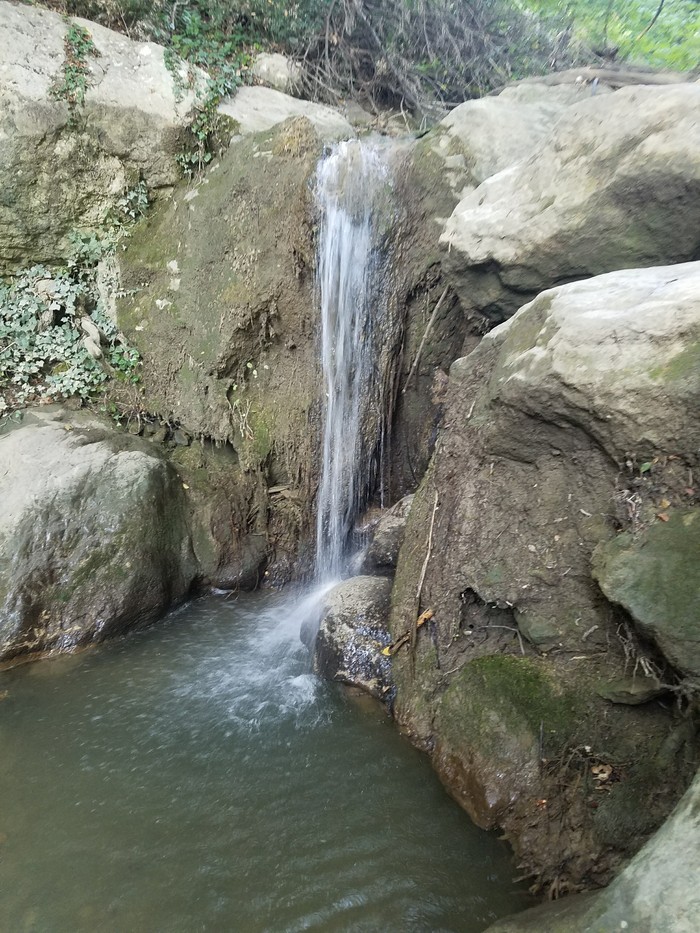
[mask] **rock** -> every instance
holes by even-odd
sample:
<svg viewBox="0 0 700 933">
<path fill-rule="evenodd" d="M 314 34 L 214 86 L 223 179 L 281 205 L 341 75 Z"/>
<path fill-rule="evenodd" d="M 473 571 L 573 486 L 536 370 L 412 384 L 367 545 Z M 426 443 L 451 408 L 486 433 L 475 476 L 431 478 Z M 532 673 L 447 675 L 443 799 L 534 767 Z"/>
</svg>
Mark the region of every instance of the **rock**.
<svg viewBox="0 0 700 933">
<path fill-rule="evenodd" d="M 700 678 L 700 589 L 698 583 L 698 564 L 700 557 L 700 508 L 673 511 L 666 522 L 658 521 L 637 535 L 625 533 L 599 545 L 594 554 L 594 574 L 606 596 L 614 602 L 622 604 L 631 614 L 638 629 L 657 644 L 665 656 L 680 670 L 696 679 Z"/>
<path fill-rule="evenodd" d="M 186 596 L 197 574 L 188 527 L 186 500 L 176 471 L 160 458 L 152 455 L 136 438 L 116 434 L 89 414 L 42 408 L 25 415 L 22 425 L 0 436 L 0 470 L 3 508 L 0 517 L 0 657 L 6 658 L 52 650 L 67 650 L 106 638 L 128 628 L 153 621 Z"/>
<path fill-rule="evenodd" d="M 700 335 L 700 262 L 617 272 L 546 291 L 485 337 L 475 351 L 452 365 L 443 424 L 432 461 L 412 504 L 395 576 L 390 627 L 393 639 L 410 629 L 419 610 L 433 609 L 432 633 L 419 630 L 413 664 L 399 653 L 392 661 L 396 718 L 422 747 L 438 749 L 438 767 L 462 804 L 508 830 L 519 858 L 551 880 L 559 873 L 575 885 L 611 877 L 609 856 L 591 859 L 590 852 L 609 853 L 639 844 L 654 826 L 632 826 L 639 813 L 655 813 L 654 788 L 662 785 L 681 792 L 686 773 L 655 760 L 657 746 L 646 726 L 668 731 L 670 715 L 657 704 L 642 707 L 611 705 L 594 693 L 600 684 L 617 682 L 626 672 L 617 627 L 627 620 L 606 598 L 590 572 L 594 551 L 616 541 L 613 517 L 631 488 L 650 498 L 663 494 L 666 472 L 676 463 L 682 478 L 697 467 L 700 427 L 697 415 L 700 369 L 696 364 Z M 548 683 L 564 687 L 588 706 L 583 733 L 572 729 L 571 744 L 603 748 L 625 760 L 624 748 L 639 716 L 648 717 L 638 733 L 639 759 L 649 761 L 648 780 L 635 798 L 634 812 L 603 819 L 606 807 L 588 808 L 583 792 L 565 802 L 573 822 L 541 848 L 535 827 L 540 819 L 546 836 L 547 814 L 532 813 L 531 756 L 536 713 L 508 699 L 506 680 L 491 683 L 487 709 L 475 708 L 480 691 L 454 686 L 472 676 L 474 664 L 532 652 L 526 638 L 542 653 L 538 670 Z M 685 659 L 678 643 L 667 657 L 688 671 L 694 650 L 689 620 L 697 617 L 697 542 L 689 535 L 678 601 L 679 633 L 685 629 Z M 615 572 L 615 599 L 629 606 L 637 580 L 649 577 L 644 613 L 664 602 L 663 571 L 644 563 L 632 571 L 631 551 L 623 573 L 629 576 L 629 595 L 622 593 L 622 562 Z M 687 511 L 673 505 L 665 522 L 655 519 L 651 532 L 673 536 Z M 493 727 L 504 748 L 489 748 L 474 730 L 489 719 L 488 707 L 495 707 Z M 620 796 L 610 794 L 611 805 L 623 810 L 629 784 Z M 656 461 L 653 477 L 638 470 L 645 461 Z M 573 823 L 579 819 L 587 840 L 583 847 Z M 418 610 L 416 585 L 426 567 Z M 656 603 L 650 598 L 657 579 L 662 590 Z M 431 523 L 433 527 L 431 557 L 425 565 Z M 666 569 L 676 560 L 669 543 Z M 686 493 L 681 488 L 670 497 L 678 503 Z"/>
<path fill-rule="evenodd" d="M 195 98 L 190 90 L 177 97 L 161 46 L 131 40 L 108 29 L 83 20 L 73 20 L 88 30 L 100 57 L 88 57 L 91 77 L 83 105 L 73 114 L 65 100 L 57 99 L 51 93 L 65 59 L 64 38 L 69 27 L 60 15 L 40 8 L 0 1 L 0 161 L 3 166 L 3 197 L 0 206 L 0 268 L 63 260 L 69 251 L 68 232 L 98 226 L 121 193 L 143 179 L 151 190 L 172 186 L 180 175 L 176 159 L 185 142 L 186 116 Z"/>
<path fill-rule="evenodd" d="M 597 691 L 600 696 L 612 702 L 627 705 L 640 705 L 648 702 L 664 693 L 664 689 L 657 679 L 642 674 L 631 677 L 621 677 L 600 686 Z"/>
<path fill-rule="evenodd" d="M 524 634 L 536 643 L 564 643 L 575 651 L 582 647 L 581 636 L 594 625 L 604 626 L 607 610 L 590 575 L 590 558 L 597 545 L 613 538 L 606 516 L 611 512 L 619 468 L 632 452 L 644 459 L 671 452 L 692 454 L 700 445 L 700 425 L 696 416 L 700 369 L 694 364 L 700 340 L 700 262 L 641 270 L 625 270 L 544 292 L 506 323 L 487 334 L 475 352 L 452 365 L 446 419 L 447 425 L 434 467 L 439 490 L 441 520 L 436 524 L 434 550 L 442 556 L 426 579 L 443 580 L 434 597 L 437 618 L 461 618 L 461 594 L 470 588 L 486 603 L 514 609 Z M 412 509 L 407 536 L 425 542 L 434 493 L 428 486 L 422 493 L 422 528 L 413 527 Z M 687 618 L 693 617 L 692 594 L 687 593 Z M 674 519 L 668 532 L 670 538 L 678 524 Z M 424 555 L 419 551 L 416 576 Z"/>
<path fill-rule="evenodd" d="M 609 887 L 600 893 L 572 897 L 536 908 L 499 922 L 488 928 L 488 933 L 585 933 L 625 930 L 636 933 L 695 933 L 700 912 L 700 891 L 697 884 L 699 866 L 697 853 L 700 849 L 700 776 L 698 776 L 668 820 Z"/>
<path fill-rule="evenodd" d="M 262 84 L 277 90 L 286 94 L 293 93 L 301 78 L 301 69 L 299 65 L 280 53 L 261 53 L 256 56 L 251 68 L 252 75 Z"/>
<path fill-rule="evenodd" d="M 179 428 L 178 428 L 173 431 L 172 439 L 175 445 L 184 447 L 188 446 L 191 442 L 191 436 L 186 432 Z"/>
<path fill-rule="evenodd" d="M 433 764 L 451 794 L 462 804 L 476 824 L 485 829 L 493 829 L 500 824 L 506 812 L 525 789 L 534 797 L 540 784 L 540 756 L 565 746 L 571 736 L 575 720 L 581 711 L 575 695 L 569 694 L 561 683 L 556 683 L 544 666 L 530 659 L 502 656 L 479 658 L 468 663 L 452 681 L 438 705 L 435 724 L 436 736 Z M 547 749 L 540 750 L 541 730 L 546 733 Z"/>
<path fill-rule="evenodd" d="M 700 101 L 700 84 L 684 84 L 665 87 L 635 87 L 592 98 L 565 110 L 549 136 L 527 160 L 490 177 L 457 205 L 440 240 L 448 250 L 444 263 L 466 309 L 475 309 L 496 321 L 512 315 L 524 298 L 554 284 L 619 269 L 696 259 L 700 243 L 700 128 L 696 116 Z"/>
<path fill-rule="evenodd" d="M 413 496 L 409 495 L 403 498 L 380 517 L 372 533 L 371 538 L 363 557 L 360 569 L 361 573 L 369 574 L 380 573 L 391 573 L 395 569 Z"/>
<path fill-rule="evenodd" d="M 356 133 L 351 125 L 340 112 L 328 106 L 298 99 L 273 89 L 259 86 L 241 87 L 234 96 L 221 102 L 218 111 L 236 122 L 239 133 L 245 136 L 266 131 L 293 117 L 306 117 L 313 125 L 320 138 L 325 142 L 330 142 L 353 137 Z"/>
<path fill-rule="evenodd" d="M 391 590 L 391 582 L 382 578 L 359 576 L 345 581 L 330 591 L 325 598 L 324 610 L 314 649 L 314 670 L 326 677 L 358 688 L 386 702 L 391 694 L 390 660 L 380 653 L 391 641 L 386 628 Z"/>
<path fill-rule="evenodd" d="M 498 95 L 466 101 L 453 109 L 432 132 L 434 149 L 443 158 L 447 171 L 453 175 L 455 189 L 467 180 L 460 176 L 459 170 L 466 172 L 469 185 L 476 186 L 491 176 L 528 158 L 542 143 L 566 109 L 591 97 L 591 90 L 583 84 L 553 87 L 531 84 L 507 88 Z"/>
</svg>

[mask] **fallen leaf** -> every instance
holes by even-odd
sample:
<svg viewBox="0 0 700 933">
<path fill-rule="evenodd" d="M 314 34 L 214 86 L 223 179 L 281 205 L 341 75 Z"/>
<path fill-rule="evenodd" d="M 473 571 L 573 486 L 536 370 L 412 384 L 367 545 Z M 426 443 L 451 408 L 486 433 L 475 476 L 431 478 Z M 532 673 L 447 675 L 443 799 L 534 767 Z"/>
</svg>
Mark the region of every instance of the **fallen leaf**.
<svg viewBox="0 0 700 933">
<path fill-rule="evenodd" d="M 669 516 L 668 514 L 664 512 L 659 512 L 661 513 L 657 513 L 656 517 L 660 520 L 664 522 L 668 522 L 669 520 Z"/>
<path fill-rule="evenodd" d="M 662 510 L 667 509 L 670 507 L 671 503 L 668 499 L 664 498 L 660 501 L 659 506 Z"/>
<path fill-rule="evenodd" d="M 185 483 L 182 484 L 183 489 L 187 490 L 191 487 Z"/>
</svg>

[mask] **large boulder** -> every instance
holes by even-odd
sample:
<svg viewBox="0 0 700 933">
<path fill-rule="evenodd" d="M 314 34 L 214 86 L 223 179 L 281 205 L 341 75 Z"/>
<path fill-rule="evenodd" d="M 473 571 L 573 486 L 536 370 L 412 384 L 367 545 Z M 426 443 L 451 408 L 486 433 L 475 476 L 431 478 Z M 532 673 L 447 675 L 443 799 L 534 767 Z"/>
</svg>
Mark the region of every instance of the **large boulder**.
<svg viewBox="0 0 700 933">
<path fill-rule="evenodd" d="M 105 638 L 130 627 L 151 622 L 185 597 L 198 572 L 188 528 L 186 496 L 176 471 L 144 441 L 117 434 L 90 415 L 47 408 L 27 413 L 22 424 L 0 435 L 0 481 L 3 507 L 0 516 L 0 657 L 6 658 L 52 650 L 67 650 Z"/>
<path fill-rule="evenodd" d="M 424 747 L 435 749 L 437 767 L 460 801 L 471 787 L 471 811 L 506 827 L 523 862 L 544 876 L 575 886 L 611 877 L 606 853 L 639 844 L 653 826 L 632 826 L 632 815 L 612 812 L 634 798 L 636 815 L 653 813 L 654 789 L 663 786 L 672 798 L 682 789 L 688 770 L 657 756 L 662 734 L 672 726 L 660 707 L 629 707 L 629 691 L 610 690 L 624 676 L 643 679 L 648 700 L 692 665 L 697 607 L 695 531 L 686 522 L 697 496 L 688 479 L 698 466 L 700 371 L 695 363 L 700 339 L 700 262 L 617 272 L 546 291 L 485 337 L 474 353 L 452 365 L 444 421 L 430 468 L 414 500 L 400 554 L 392 600 L 391 636 L 398 638 L 429 608 L 433 613 L 433 632 L 418 631 L 414 656 L 395 655 L 396 716 Z M 539 811 L 533 798 L 550 799 L 551 772 L 538 759 L 561 761 L 562 747 L 552 747 L 553 730 L 570 748 L 603 749 L 616 761 L 625 762 L 627 736 L 636 733 L 640 759 L 647 759 L 647 774 L 593 811 L 583 786 L 566 804 L 568 816 L 556 840 L 537 840 L 535 826 L 549 826 L 545 803 Z M 522 690 L 517 700 L 509 693 L 511 678 L 494 678 L 492 668 L 473 666 L 504 654 L 538 661 L 532 691 Z M 566 727 L 548 725 L 542 685 L 561 683 L 574 700 Z M 608 602 L 591 574 L 592 557 L 597 547 L 614 549 L 601 580 L 604 592 L 631 611 L 632 618 Z M 643 545 L 646 540 L 669 552 L 651 571 Z M 660 655 L 635 633 L 635 620 L 668 654 Z M 490 734 L 511 735 L 489 763 Z M 472 683 L 486 672 L 490 679 L 478 689 L 459 689 L 458 682 Z M 597 860 L 572 857 L 573 852 L 598 852 Z M 664 636 L 676 626 L 674 650 Z M 679 591 L 678 576 L 688 576 L 688 587 Z M 488 709 L 473 709 L 483 694 Z"/>
<path fill-rule="evenodd" d="M 431 147 L 442 158 L 451 183 L 455 189 L 466 182 L 473 187 L 501 171 L 529 158 L 543 141 L 567 109 L 590 98 L 592 94 L 591 86 L 581 83 L 551 87 L 543 84 L 520 84 L 504 89 L 500 94 L 467 101 L 454 108 L 428 135 Z M 609 88 L 600 86 L 596 92 L 602 94 L 610 93 Z M 460 178 L 460 171 L 467 176 Z"/>
<path fill-rule="evenodd" d="M 356 687 L 383 701 L 391 699 L 390 659 L 381 653 L 391 642 L 386 628 L 392 582 L 386 579 L 366 576 L 351 577 L 335 587 L 325 596 L 322 617 L 314 648 L 314 669 L 325 677 Z"/>
<path fill-rule="evenodd" d="M 60 87 L 66 55 L 65 41 L 70 25 L 60 15 L 37 7 L 0 1 L 0 161 L 3 167 L 3 193 L 0 199 L 0 268 L 64 259 L 70 246 L 67 236 L 73 229 L 99 226 L 117 199 L 141 180 L 151 189 L 172 187 L 179 175 L 177 156 L 184 146 L 186 118 L 194 102 L 194 93 L 186 88 L 188 75 L 181 75 L 182 90 L 176 89 L 172 75 L 165 64 L 163 47 L 136 41 L 80 18 L 72 21 L 88 31 L 97 53 L 84 56 L 89 73 L 84 101 L 70 105 Z"/>
<path fill-rule="evenodd" d="M 598 95 L 565 110 L 545 141 L 528 159 L 490 177 L 457 205 L 440 240 L 448 251 L 444 261 L 466 310 L 475 309 L 496 321 L 509 316 L 523 303 L 523 298 L 558 283 L 619 269 L 696 259 L 700 248 L 700 129 L 696 116 L 700 102 L 699 83 L 667 86 L 626 88 L 609 95 Z"/>
<path fill-rule="evenodd" d="M 569 898 L 531 910 L 499 922 L 488 928 L 488 933 L 588 933 L 625 930 L 641 933 L 696 933 L 700 913 L 700 894 L 697 883 L 700 864 L 700 776 L 698 776 L 668 820 L 609 887 L 601 893 Z"/>
</svg>

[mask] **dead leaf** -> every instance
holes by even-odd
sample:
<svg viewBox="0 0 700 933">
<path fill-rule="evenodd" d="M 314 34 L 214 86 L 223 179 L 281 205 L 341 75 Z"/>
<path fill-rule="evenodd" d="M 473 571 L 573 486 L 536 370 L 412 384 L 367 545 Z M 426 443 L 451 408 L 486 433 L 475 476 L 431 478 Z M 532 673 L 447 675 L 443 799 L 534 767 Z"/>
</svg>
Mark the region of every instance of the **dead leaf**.
<svg viewBox="0 0 700 933">
<path fill-rule="evenodd" d="M 670 507 L 671 503 L 668 499 L 664 498 L 659 502 L 659 507 L 663 510 L 667 509 Z"/>
<path fill-rule="evenodd" d="M 660 521 L 667 522 L 669 521 L 669 516 L 668 514 L 664 512 L 659 512 L 661 513 L 657 513 L 656 518 L 660 520 Z"/>
</svg>

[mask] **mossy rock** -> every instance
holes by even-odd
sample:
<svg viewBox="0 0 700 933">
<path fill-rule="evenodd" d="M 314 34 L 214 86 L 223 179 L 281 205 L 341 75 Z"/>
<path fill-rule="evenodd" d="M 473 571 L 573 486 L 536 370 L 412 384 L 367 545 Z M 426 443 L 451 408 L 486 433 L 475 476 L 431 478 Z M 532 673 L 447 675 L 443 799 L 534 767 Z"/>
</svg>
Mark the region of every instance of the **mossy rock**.
<svg viewBox="0 0 700 933">
<path fill-rule="evenodd" d="M 656 522 L 637 536 L 625 533 L 598 547 L 594 554 L 594 574 L 606 596 L 613 601 L 622 605 L 630 612 L 641 632 L 655 641 L 668 660 L 684 672 L 696 678 L 700 676 L 700 588 L 697 583 L 700 557 L 700 509 L 685 509 L 671 513 L 667 522 Z"/>
<path fill-rule="evenodd" d="M 566 687 L 552 676 L 545 664 L 535 660 L 507 655 L 493 655 L 472 660 L 457 674 L 445 692 L 436 714 L 435 724 L 437 736 L 435 755 L 436 768 L 450 791 L 467 810 L 478 825 L 488 829 L 497 825 L 505 810 L 529 787 L 539 784 L 541 758 L 557 755 L 569 744 L 586 712 L 586 706 L 575 689 Z"/>
</svg>

